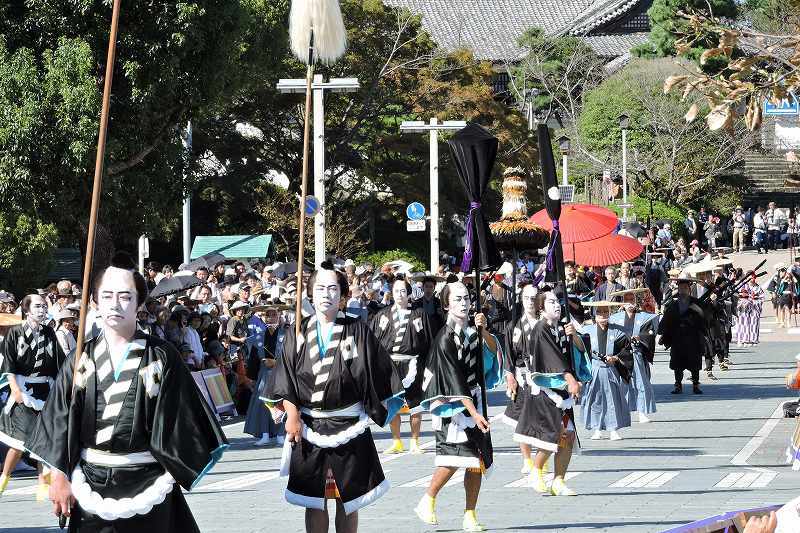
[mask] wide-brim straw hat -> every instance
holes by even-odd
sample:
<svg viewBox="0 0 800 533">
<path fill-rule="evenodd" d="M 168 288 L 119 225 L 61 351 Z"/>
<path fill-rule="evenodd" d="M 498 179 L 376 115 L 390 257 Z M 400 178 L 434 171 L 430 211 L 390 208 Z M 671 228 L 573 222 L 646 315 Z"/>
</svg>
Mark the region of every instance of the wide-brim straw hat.
<svg viewBox="0 0 800 533">
<path fill-rule="evenodd" d="M 73 319 L 73 320 L 77 319 L 74 312 L 68 309 L 63 309 L 54 315 L 53 319 L 58 323 L 63 320 Z"/>
<path fill-rule="evenodd" d="M 271 310 L 284 311 L 293 308 L 289 305 L 284 303 L 263 303 L 258 305 L 251 308 L 251 311 L 255 313 Z"/>
<path fill-rule="evenodd" d="M 620 307 L 626 304 L 622 302 L 615 302 L 604 300 L 599 301 L 595 301 L 583 302 L 580 304 L 584 307 Z"/>
<path fill-rule="evenodd" d="M 608 297 L 622 297 L 627 294 L 633 294 L 635 295 L 647 292 L 650 290 L 646 287 L 639 287 L 637 288 L 627 289 L 610 293 Z"/>
<path fill-rule="evenodd" d="M 424 272 L 416 272 L 410 275 L 410 279 L 414 281 L 421 281 L 426 278 L 430 278 L 436 282 L 442 282 L 447 281 L 445 277 L 433 274 L 429 270 Z"/>
<path fill-rule="evenodd" d="M 23 323 L 23 319 L 19 316 L 15 314 L 11 313 L 0 313 L 0 327 L 5 327 L 17 325 Z"/>
<path fill-rule="evenodd" d="M 235 311 L 241 308 L 242 308 L 246 309 L 250 307 L 250 305 L 238 299 L 235 303 L 230 306 L 230 311 Z"/>
</svg>

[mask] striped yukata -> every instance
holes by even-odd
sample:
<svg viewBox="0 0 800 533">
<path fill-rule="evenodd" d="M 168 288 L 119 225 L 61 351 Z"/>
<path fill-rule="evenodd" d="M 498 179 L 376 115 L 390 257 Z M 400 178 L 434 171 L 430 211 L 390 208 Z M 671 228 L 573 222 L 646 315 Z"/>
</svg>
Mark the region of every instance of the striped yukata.
<svg viewBox="0 0 800 533">
<path fill-rule="evenodd" d="M 462 400 L 471 399 L 479 413 L 484 416 L 481 398 L 484 383 L 487 390 L 495 387 L 500 381 L 502 369 L 502 354 L 493 353 L 479 336 L 477 331 L 470 327 L 462 328 L 449 318 L 447 323 L 439 332 L 433 342 L 424 372 L 422 387 L 423 398 L 421 406 L 432 413 L 432 424 L 436 439 L 436 466 L 473 468 L 488 473 L 493 463 L 493 451 L 490 433 L 483 434 L 463 405 Z M 478 379 L 482 359 L 484 379 Z"/>
<path fill-rule="evenodd" d="M 411 412 L 420 411 L 422 372 L 434 334 L 429 317 L 421 308 L 411 308 L 401 309 L 395 305 L 387 307 L 376 313 L 370 321 L 370 328 L 381 344 L 389 353 L 405 390 L 405 399 Z"/>
<path fill-rule="evenodd" d="M 288 438 L 285 442 L 280 473 L 289 477 L 285 497 L 289 503 L 307 508 L 323 510 L 327 498 L 340 499 L 347 515 L 374 502 L 389 490 L 389 482 L 385 479 L 369 426 L 372 421 L 383 427 L 404 404 L 402 384 L 389 356 L 364 321 L 339 312 L 333 324 L 322 325 L 315 314 L 302 320 L 299 339 L 295 337 L 294 327 L 287 332 L 283 355 L 271 375 L 266 400 L 271 407 L 283 409 L 283 401 L 290 402 L 300 410 L 302 423 L 302 440 L 293 446 Z"/>
<path fill-rule="evenodd" d="M 50 467 L 63 473 L 70 479 L 77 505 L 70 520 L 70 531 L 136 532 L 161 533 L 180 531 L 189 533 L 199 531 L 181 490 L 191 490 L 217 462 L 228 445 L 213 412 L 201 395 L 188 369 L 175 348 L 170 343 L 138 331 L 120 353 L 112 353 L 103 334 L 88 341 L 78 364 L 73 398 L 73 364 L 64 365 L 57 378 L 53 392 L 26 446 Z"/>
<path fill-rule="evenodd" d="M 43 325 L 33 328 L 29 321 L 10 328 L 0 348 L 0 441 L 10 447 L 21 451 L 25 449 L 25 441 L 32 430 L 49 394 L 55 378 L 65 358 L 54 331 L 49 326 Z M 16 403 L 10 391 L 8 376 L 14 376 L 23 396 L 23 403 Z"/>
<path fill-rule="evenodd" d="M 760 320 L 762 312 L 765 295 L 763 288 L 758 285 L 746 284 L 741 290 L 741 295 L 737 304 L 737 312 L 736 341 L 740 344 L 755 344 L 759 343 L 760 326 Z"/>
</svg>

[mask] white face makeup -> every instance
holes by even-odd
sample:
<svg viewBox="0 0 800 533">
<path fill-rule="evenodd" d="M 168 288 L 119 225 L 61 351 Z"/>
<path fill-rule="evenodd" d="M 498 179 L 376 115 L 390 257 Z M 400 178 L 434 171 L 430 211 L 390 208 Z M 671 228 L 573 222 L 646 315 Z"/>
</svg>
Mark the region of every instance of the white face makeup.
<svg viewBox="0 0 800 533">
<path fill-rule="evenodd" d="M 551 322 L 555 322 L 559 320 L 561 315 L 561 307 L 557 297 L 553 292 L 547 292 L 545 296 L 544 304 L 542 312 L 543 317 Z"/>
<path fill-rule="evenodd" d="M 37 325 L 45 319 L 47 315 L 48 307 L 46 301 L 38 294 L 36 295 L 31 295 L 30 305 L 27 317 L 29 321 Z"/>
<path fill-rule="evenodd" d="M 405 281 L 398 280 L 394 282 L 392 289 L 392 293 L 394 301 L 397 306 L 402 309 L 406 308 L 408 306 L 409 298 L 408 290 Z"/>
<path fill-rule="evenodd" d="M 318 270 L 312 290 L 314 308 L 321 313 L 326 314 L 334 309 L 338 310 L 341 298 L 341 292 L 335 272 L 328 270 Z"/>
<path fill-rule="evenodd" d="M 467 322 L 469 311 L 471 303 L 469 293 L 465 285 L 461 283 L 451 283 L 450 288 L 448 302 L 448 314 L 460 321 Z"/>
<path fill-rule="evenodd" d="M 535 316 L 535 305 L 537 290 L 533 285 L 526 285 L 523 289 L 521 297 L 522 297 L 522 303 L 523 309 L 526 314 L 531 317 Z"/>
<path fill-rule="evenodd" d="M 98 300 L 98 311 L 103 320 L 105 327 L 116 330 L 128 330 L 135 329 L 136 323 L 138 303 L 133 274 L 126 270 L 114 267 L 109 267 L 104 274 L 97 290 Z"/>
</svg>

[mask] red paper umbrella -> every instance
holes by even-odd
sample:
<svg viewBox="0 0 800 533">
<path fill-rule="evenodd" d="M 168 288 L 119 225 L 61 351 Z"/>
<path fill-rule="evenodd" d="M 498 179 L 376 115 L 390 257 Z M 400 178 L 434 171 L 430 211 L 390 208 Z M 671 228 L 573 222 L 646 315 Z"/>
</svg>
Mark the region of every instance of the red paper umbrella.
<svg viewBox="0 0 800 533">
<path fill-rule="evenodd" d="M 644 248 L 636 239 L 616 234 L 609 234 L 594 240 L 565 244 L 563 248 L 564 261 L 572 261 L 579 265 L 590 266 L 588 267 L 614 265 L 633 260 L 640 256 Z"/>
<path fill-rule="evenodd" d="M 565 254 L 568 248 L 567 243 L 590 241 L 608 235 L 617 227 L 618 221 L 616 214 L 607 209 L 589 204 L 569 204 L 562 207 L 559 223 L 560 231 Z M 552 224 L 545 209 L 542 209 L 530 217 L 530 221 L 539 225 L 548 231 L 552 231 Z"/>
</svg>

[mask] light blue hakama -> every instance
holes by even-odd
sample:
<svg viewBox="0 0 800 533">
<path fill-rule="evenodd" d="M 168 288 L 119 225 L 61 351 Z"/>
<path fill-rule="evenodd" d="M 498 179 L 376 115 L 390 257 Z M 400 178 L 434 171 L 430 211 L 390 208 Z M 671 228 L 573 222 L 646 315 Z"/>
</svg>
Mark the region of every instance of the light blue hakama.
<svg viewBox="0 0 800 533">
<path fill-rule="evenodd" d="M 630 385 L 628 389 L 627 399 L 630 411 L 638 411 L 639 413 L 650 414 L 656 412 L 655 394 L 648 373 L 647 363 L 642 355 L 637 350 L 633 350 L 634 364 L 633 374 Z"/>
<path fill-rule="evenodd" d="M 589 430 L 605 430 L 609 431 L 631 426 L 631 419 L 627 397 L 628 384 L 623 381 L 614 367 L 595 359 L 592 362 L 592 378 L 583 395 L 581 402 L 585 428 Z"/>
</svg>

